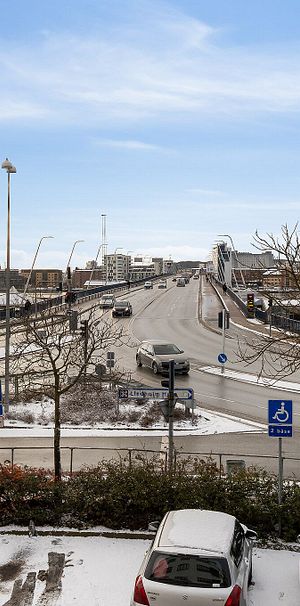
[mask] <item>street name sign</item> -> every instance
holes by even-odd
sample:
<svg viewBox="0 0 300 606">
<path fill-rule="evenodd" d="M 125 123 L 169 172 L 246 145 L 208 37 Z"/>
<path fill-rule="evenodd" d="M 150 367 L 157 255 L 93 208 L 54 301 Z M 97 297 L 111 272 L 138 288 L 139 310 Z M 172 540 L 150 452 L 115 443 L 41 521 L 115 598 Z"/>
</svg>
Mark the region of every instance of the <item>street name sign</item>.
<svg viewBox="0 0 300 606">
<path fill-rule="evenodd" d="M 169 390 L 162 388 L 144 388 L 140 389 L 128 388 L 129 389 L 120 388 L 118 392 L 119 399 L 145 399 L 158 400 L 167 399 L 169 396 Z M 174 388 L 175 398 L 183 400 L 193 400 L 193 389 L 189 388 L 185 389 L 181 388 Z"/>
</svg>

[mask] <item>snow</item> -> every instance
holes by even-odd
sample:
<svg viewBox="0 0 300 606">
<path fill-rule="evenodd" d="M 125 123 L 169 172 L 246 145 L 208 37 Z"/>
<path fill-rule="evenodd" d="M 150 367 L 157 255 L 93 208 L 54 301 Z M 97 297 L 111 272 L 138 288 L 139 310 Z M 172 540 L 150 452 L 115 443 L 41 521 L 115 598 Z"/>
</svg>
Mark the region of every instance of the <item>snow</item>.
<svg viewBox="0 0 300 606">
<path fill-rule="evenodd" d="M 201 367 L 201 371 L 211 374 L 220 375 L 227 378 L 237 380 L 242 382 L 253 383 L 260 385 L 266 386 L 271 389 L 278 389 L 290 391 L 294 391 L 296 393 L 300 393 L 300 385 L 299 383 L 281 380 L 271 379 L 264 377 L 258 377 L 255 375 L 227 369 L 224 369 L 223 375 L 221 367 L 211 366 L 205 366 Z"/>
<path fill-rule="evenodd" d="M 92 606 L 129 606 L 134 581 L 145 552 L 150 545 L 150 540 L 142 539 L 127 539 L 112 537 L 44 536 L 30 537 L 5 534 L 0 537 L 0 606 L 4 606 L 9 599 L 15 578 L 25 580 L 28 573 L 48 569 L 48 552 L 65 554 L 66 559 L 62 577 L 62 587 L 61 594 L 55 602 L 51 596 L 44 598 L 42 606 L 72 606 L 88 604 Z M 277 551 L 254 548 L 253 561 L 253 585 L 249 588 L 248 606 L 299 606 L 300 600 L 299 575 L 299 553 L 286 550 Z M 45 581 L 37 579 L 32 606 L 38 606 L 39 599 L 45 589 Z M 15 571 L 5 575 L 10 570 L 7 566 L 11 561 L 16 563 Z"/>
<path fill-rule="evenodd" d="M 182 511 L 176 511 L 170 514 L 166 522 L 161 538 L 161 545 L 176 545 L 182 547 L 189 546 L 194 549 L 199 549 L 204 548 L 208 550 L 219 552 L 224 552 L 233 533 L 235 518 L 228 514 L 221 512 L 205 510 L 189 509 Z"/>
<path fill-rule="evenodd" d="M 10 415 L 20 414 L 21 418 L 26 419 L 26 414 L 32 415 L 33 423 L 23 422 L 25 420 L 5 419 L 5 427 L 1 431 L 1 437 L 24 437 L 28 436 L 37 437 L 51 437 L 53 433 L 53 421 L 54 405 L 52 400 L 45 398 L 41 401 L 26 402 L 10 405 Z M 266 430 L 266 425 L 251 421 L 242 421 L 239 417 L 235 417 L 221 413 L 216 413 L 196 407 L 195 412 L 196 423 L 191 422 L 191 418 L 176 421 L 174 425 L 174 432 L 183 435 L 205 435 L 229 432 L 254 431 Z M 94 437 L 122 435 L 126 436 L 130 435 L 139 437 L 149 435 L 149 430 L 159 436 L 165 436 L 168 430 L 168 424 L 162 420 L 160 422 L 156 422 L 148 428 L 142 428 L 138 423 L 130 422 L 110 422 L 94 423 L 93 426 L 80 424 L 80 426 L 69 424 L 62 425 L 61 436 L 66 437 Z M 129 410 L 141 410 L 141 404 L 127 403 L 123 405 L 121 403 L 119 408 L 125 412 Z"/>
</svg>

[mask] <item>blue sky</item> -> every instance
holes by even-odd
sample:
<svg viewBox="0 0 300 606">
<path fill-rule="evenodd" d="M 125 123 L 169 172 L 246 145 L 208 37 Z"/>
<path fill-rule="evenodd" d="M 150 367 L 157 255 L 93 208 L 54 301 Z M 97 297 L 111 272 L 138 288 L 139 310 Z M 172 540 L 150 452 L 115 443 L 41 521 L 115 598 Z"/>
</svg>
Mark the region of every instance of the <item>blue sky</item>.
<svg viewBox="0 0 300 606">
<path fill-rule="evenodd" d="M 238 250 L 251 250 L 254 231 L 279 233 L 282 224 L 294 225 L 299 218 L 300 184 L 300 5 L 299 0 L 180 0 L 165 1 L 149 0 L 15 0 L 11 11 L 7 2 L 0 0 L 0 125 L 2 158 L 8 157 L 17 167 L 17 174 L 12 176 L 12 266 L 18 267 L 30 266 L 40 237 L 51 234 L 55 239 L 43 241 L 36 267 L 65 267 L 74 241 L 84 239 L 75 249 L 72 265 L 84 266 L 87 260 L 94 258 L 101 239 L 101 213 L 107 214 L 107 240 L 110 253 L 118 247 L 140 253 L 183 259 L 206 259 L 219 233 L 230 233 Z M 5 265 L 7 176 L 0 171 L 0 265 Z"/>
</svg>

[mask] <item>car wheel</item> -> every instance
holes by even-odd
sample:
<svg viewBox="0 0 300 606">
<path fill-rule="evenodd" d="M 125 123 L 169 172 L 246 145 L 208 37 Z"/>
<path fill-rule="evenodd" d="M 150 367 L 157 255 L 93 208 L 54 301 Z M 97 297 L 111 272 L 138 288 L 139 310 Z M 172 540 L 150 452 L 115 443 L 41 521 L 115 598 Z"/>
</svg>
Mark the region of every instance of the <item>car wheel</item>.
<svg viewBox="0 0 300 606">
<path fill-rule="evenodd" d="M 185 371 L 184 373 L 183 371 L 183 375 L 188 375 L 189 373 L 189 371 Z"/>
<path fill-rule="evenodd" d="M 142 364 L 140 359 L 137 355 L 136 359 L 136 363 L 138 367 L 142 367 Z"/>
<path fill-rule="evenodd" d="M 157 373 L 158 375 L 159 370 L 158 372 L 158 367 L 156 363 L 154 362 L 152 366 L 153 373 L 156 375 Z"/>
</svg>

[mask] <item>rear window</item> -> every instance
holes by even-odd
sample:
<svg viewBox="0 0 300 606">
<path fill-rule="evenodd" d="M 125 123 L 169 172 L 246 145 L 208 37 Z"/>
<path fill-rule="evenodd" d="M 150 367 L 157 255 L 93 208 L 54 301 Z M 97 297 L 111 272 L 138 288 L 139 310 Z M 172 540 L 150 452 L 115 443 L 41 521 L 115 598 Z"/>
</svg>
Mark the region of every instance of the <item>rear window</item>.
<svg viewBox="0 0 300 606">
<path fill-rule="evenodd" d="M 168 355 L 177 354 L 181 353 L 179 349 L 176 345 L 172 344 L 163 344 L 159 345 L 154 345 L 154 351 L 156 355 Z"/>
<path fill-rule="evenodd" d="M 162 583 L 192 587 L 215 588 L 225 588 L 231 585 L 230 575 L 227 560 L 223 558 L 196 556 L 198 555 L 172 554 L 153 551 L 145 572 L 145 577 L 149 580 Z"/>
</svg>

